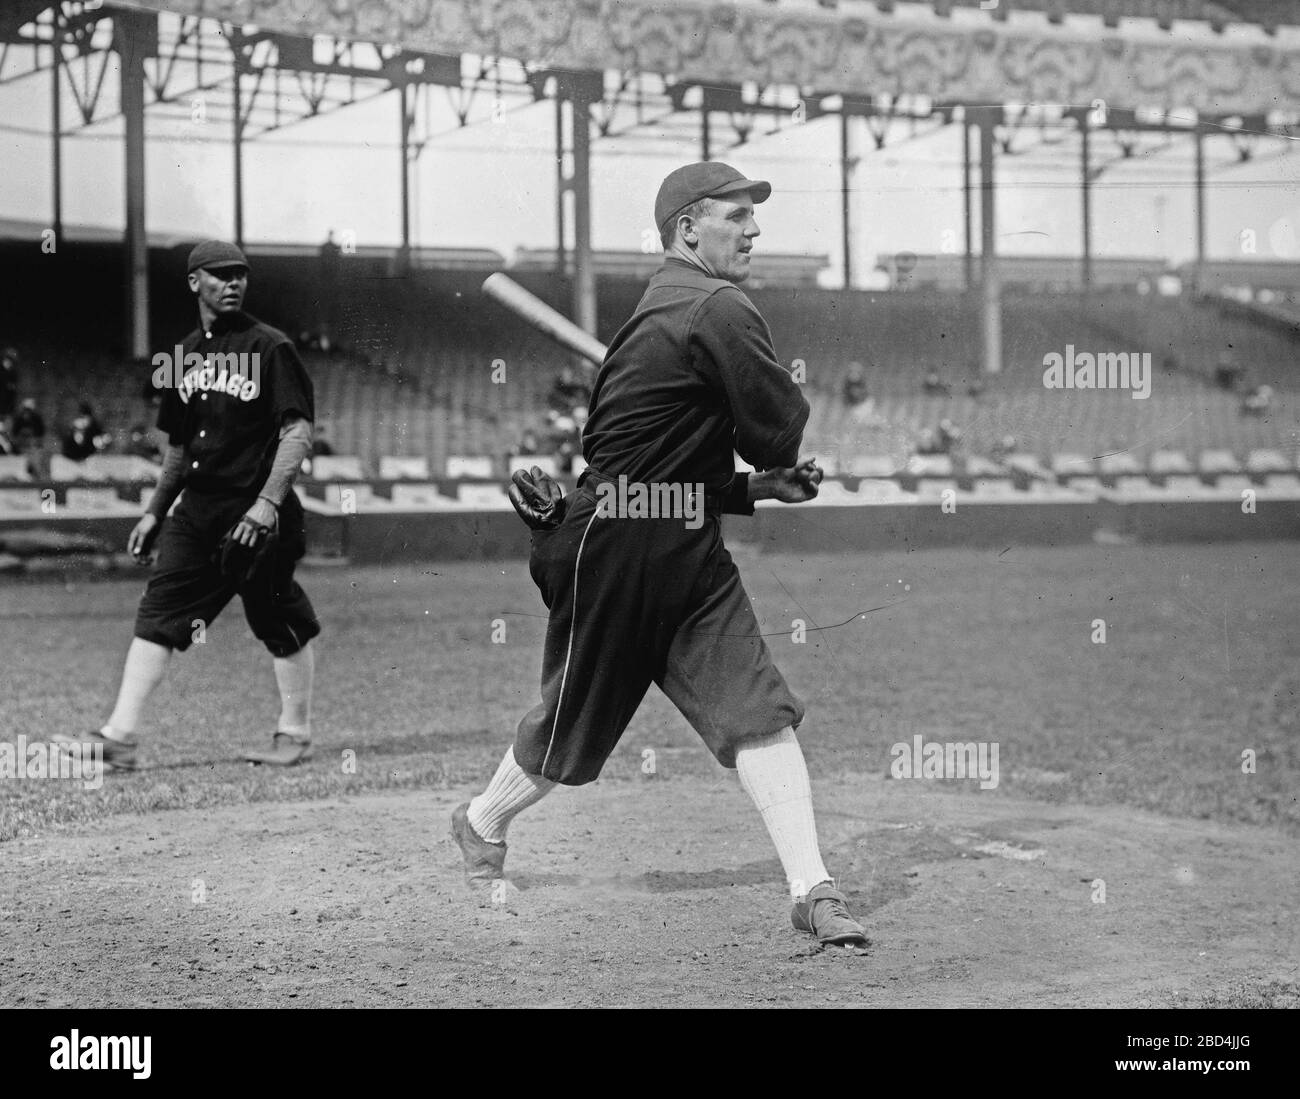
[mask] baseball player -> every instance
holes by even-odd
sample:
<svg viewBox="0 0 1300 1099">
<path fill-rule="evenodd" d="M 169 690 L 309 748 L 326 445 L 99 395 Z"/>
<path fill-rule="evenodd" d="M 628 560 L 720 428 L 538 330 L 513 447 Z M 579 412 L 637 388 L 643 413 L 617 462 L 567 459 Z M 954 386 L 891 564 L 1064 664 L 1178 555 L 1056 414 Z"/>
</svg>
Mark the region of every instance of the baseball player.
<svg viewBox="0 0 1300 1099">
<path fill-rule="evenodd" d="M 282 707 L 269 750 L 248 752 L 246 760 L 287 766 L 308 757 L 311 739 L 310 708 L 315 656 L 309 642 L 321 631 L 313 607 L 293 574 L 305 548 L 303 507 L 291 487 L 303 461 L 312 452 L 313 386 L 288 336 L 242 311 L 250 266 L 239 247 L 210 239 L 191 250 L 187 282 L 197 301 L 199 325 L 178 347 L 174 363 L 157 367 L 152 381 L 163 390 L 157 426 L 169 436 L 160 478 L 144 514 L 129 535 L 128 550 L 145 563 L 157 539 L 157 560 L 141 601 L 115 707 L 104 726 L 87 734 L 57 736 L 60 742 L 102 746 L 104 763 L 117 770 L 133 770 L 137 762 L 137 731 L 147 699 L 163 677 L 174 651 L 183 651 L 208 628 L 237 593 L 251 629 L 271 654 Z"/>
<path fill-rule="evenodd" d="M 861 945 L 867 940 L 823 863 L 818 847 L 808 774 L 795 732 L 805 712 L 774 665 L 736 567 L 722 541 L 720 513 L 752 514 L 755 500 L 767 498 L 796 503 L 816 497 L 823 472 L 798 452 L 810 408 L 788 371 L 778 363 L 766 323 L 737 284 L 747 279 L 757 226 L 753 206 L 769 198 L 771 187 L 719 162 L 683 166 L 663 180 L 654 209 L 667 255 L 633 314 L 612 341 L 595 383 L 582 445 L 588 467 L 568 497 L 539 470 L 516 474 L 510 496 L 533 530 L 530 571 L 550 612 L 543 658 L 541 702 L 519 722 L 515 740 L 485 791 L 453 811 L 451 831 L 462 852 L 470 885 L 481 888 L 504 876 L 507 825 L 558 784 L 579 785 L 594 781 L 653 681 L 671 699 L 722 765 L 737 769 L 743 787 L 756 804 L 780 856 L 794 902 L 792 925 L 826 943 Z M 664 488 L 703 489 L 703 522 L 608 507 L 615 485 L 630 500 L 636 484 L 665 500 Z M 733 450 L 762 473 L 736 474 Z"/>
</svg>

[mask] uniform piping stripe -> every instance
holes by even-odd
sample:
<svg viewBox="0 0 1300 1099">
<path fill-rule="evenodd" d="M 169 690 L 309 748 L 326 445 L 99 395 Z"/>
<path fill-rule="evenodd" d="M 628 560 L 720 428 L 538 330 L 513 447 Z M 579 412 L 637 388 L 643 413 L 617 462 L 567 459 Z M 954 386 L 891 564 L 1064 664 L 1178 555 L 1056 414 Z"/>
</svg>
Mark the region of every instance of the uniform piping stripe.
<svg viewBox="0 0 1300 1099">
<path fill-rule="evenodd" d="M 601 512 L 597 507 L 588 523 L 578 548 L 574 568 L 573 599 L 570 634 L 559 694 L 556 705 L 552 731 L 542 766 L 542 777 L 545 777 L 545 772 L 556 734 L 570 666 L 577 619 L 579 590 L 578 585 L 581 558 L 586 539 L 592 524 Z"/>
</svg>

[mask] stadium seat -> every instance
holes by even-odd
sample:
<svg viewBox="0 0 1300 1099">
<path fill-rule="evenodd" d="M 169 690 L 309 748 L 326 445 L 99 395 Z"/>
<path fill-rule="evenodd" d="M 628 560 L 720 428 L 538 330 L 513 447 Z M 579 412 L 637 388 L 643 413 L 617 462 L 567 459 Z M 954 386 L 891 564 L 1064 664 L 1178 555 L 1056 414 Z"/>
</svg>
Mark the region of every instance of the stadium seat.
<svg viewBox="0 0 1300 1099">
<path fill-rule="evenodd" d="M 1218 478 L 1215 483 L 1214 488 L 1216 492 L 1228 495 L 1238 495 L 1245 490 L 1255 491 L 1258 487 L 1249 477 L 1240 475 L 1230 475 Z"/>
<path fill-rule="evenodd" d="M 114 488 L 71 487 L 67 489 L 65 506 L 67 510 L 77 512 L 116 512 L 126 510 L 135 513 L 137 509 L 134 504 L 129 504 L 121 499 Z"/>
<path fill-rule="evenodd" d="M 447 458 L 446 465 L 446 476 L 450 478 L 470 478 L 491 479 L 494 475 L 493 463 L 491 458 L 486 456 L 472 456 L 452 455 Z"/>
<path fill-rule="evenodd" d="M 360 457 L 335 455 L 331 456 L 322 455 L 312 458 L 312 479 L 319 481 L 335 480 L 350 481 L 360 481 L 366 478 Z"/>
<path fill-rule="evenodd" d="M 1009 469 L 1022 473 L 1033 479 L 1043 480 L 1049 477 L 1051 471 L 1045 467 L 1036 455 L 1024 453 L 1011 453 L 1004 456 L 1004 462 Z"/>
<path fill-rule="evenodd" d="M 138 456 L 121 454 L 97 454 L 89 457 L 82 464 L 85 471 L 87 480 L 144 481 L 156 482 L 161 467 Z"/>
<path fill-rule="evenodd" d="M 558 465 L 555 456 L 545 455 L 516 455 L 509 458 L 507 472 L 511 474 L 520 469 L 529 469 L 535 465 L 552 478 L 559 476 Z"/>
<path fill-rule="evenodd" d="M 458 501 L 454 498 L 443 495 L 434 483 L 400 483 L 392 486 L 392 503 L 394 507 L 412 510 L 434 510 L 456 505 Z"/>
<path fill-rule="evenodd" d="M 907 473 L 913 476 L 927 478 L 951 478 L 954 472 L 952 459 L 946 454 L 928 455 L 915 454 L 909 458 L 906 467 Z"/>
<path fill-rule="evenodd" d="M 1194 468 L 1187 455 L 1180 451 L 1158 450 L 1151 453 L 1148 469 L 1151 474 L 1163 476 L 1170 475 L 1187 475 L 1195 472 Z"/>
<path fill-rule="evenodd" d="M 1017 489 L 1013 481 L 1007 478 L 976 478 L 972 484 L 972 493 L 982 497 L 996 497 L 1000 498 L 1021 496 L 1021 490 Z"/>
<path fill-rule="evenodd" d="M 1009 470 L 988 458 L 980 455 L 971 455 L 965 459 L 962 470 L 966 476 L 974 478 L 1005 478 L 1009 476 Z"/>
<path fill-rule="evenodd" d="M 1206 486 L 1199 476 L 1180 474 L 1167 476 L 1162 491 L 1169 497 L 1180 499 L 1191 499 L 1202 498 L 1208 495 L 1214 495 L 1216 490 Z"/>
<path fill-rule="evenodd" d="M 1097 468 L 1100 475 L 1104 477 L 1117 477 L 1144 476 L 1147 468 L 1132 452 L 1124 451 L 1118 453 L 1103 455 L 1097 460 Z"/>
<path fill-rule="evenodd" d="M 1200 472 L 1204 475 L 1220 476 L 1226 474 L 1236 474 L 1241 472 L 1242 466 L 1235 456 L 1230 450 L 1222 449 L 1203 450 L 1198 456 L 1197 464 Z"/>
<path fill-rule="evenodd" d="M 0 457 L 0 482 L 24 482 L 32 480 L 27 465 L 27 458 L 22 455 L 5 455 Z"/>
<path fill-rule="evenodd" d="M 380 478 L 384 480 L 408 480 L 427 481 L 431 475 L 427 458 L 421 457 L 381 456 L 379 464 Z"/>
<path fill-rule="evenodd" d="M 929 499 L 938 499 L 947 491 L 958 492 L 960 487 L 955 479 L 933 477 L 935 478 L 922 478 L 917 481 L 915 492 L 919 496 Z"/>
<path fill-rule="evenodd" d="M 1053 455 L 1050 460 L 1050 471 L 1060 479 L 1089 478 L 1095 478 L 1096 468 L 1094 459 L 1087 455 L 1075 453 L 1063 453 Z"/>
<path fill-rule="evenodd" d="M 843 470 L 850 476 L 873 478 L 889 478 L 899 471 L 899 467 L 893 458 L 887 455 L 859 455 L 848 459 Z"/>
<path fill-rule="evenodd" d="M 1123 475 L 1114 478 L 1114 490 L 1122 494 L 1142 494 L 1150 492 L 1155 486 L 1145 475 Z"/>
<path fill-rule="evenodd" d="M 463 504 L 490 510 L 503 510 L 512 508 L 505 490 L 497 485 L 469 484 L 459 484 L 458 489 L 458 500 Z"/>
<path fill-rule="evenodd" d="M 1270 495 L 1276 494 L 1290 498 L 1300 498 L 1300 475 L 1294 474 L 1270 474 L 1264 478 L 1264 485 Z"/>
<path fill-rule="evenodd" d="M 73 461 L 59 454 L 53 454 L 50 459 L 50 476 L 52 480 L 60 482 L 70 482 L 96 480 L 104 481 L 108 479 L 102 471 L 84 462 Z"/>
<path fill-rule="evenodd" d="M 375 498 L 372 486 L 366 482 L 356 482 L 352 483 L 332 483 L 325 486 L 325 503 L 330 507 L 342 512 L 346 503 L 349 511 L 355 508 L 367 507 L 384 503 Z"/>
<path fill-rule="evenodd" d="M 34 489 L 25 490 L 9 489 L 0 489 L 0 515 L 18 514 L 25 516 L 42 514 L 42 494 L 40 490 Z"/>
<path fill-rule="evenodd" d="M 1294 472 L 1295 467 L 1280 450 L 1272 449 L 1252 449 L 1248 455 L 1245 466 L 1248 472 L 1256 474 L 1283 473 Z"/>
</svg>

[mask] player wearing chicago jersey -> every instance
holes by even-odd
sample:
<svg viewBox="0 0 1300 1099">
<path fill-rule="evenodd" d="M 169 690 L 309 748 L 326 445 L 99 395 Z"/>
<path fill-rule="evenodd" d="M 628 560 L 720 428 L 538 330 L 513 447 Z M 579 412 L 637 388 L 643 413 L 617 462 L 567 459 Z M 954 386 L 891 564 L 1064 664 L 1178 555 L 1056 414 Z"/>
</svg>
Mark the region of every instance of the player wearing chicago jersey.
<svg viewBox="0 0 1300 1099">
<path fill-rule="evenodd" d="M 115 707 L 104 726 L 90 733 L 55 737 L 60 742 L 102 747 L 104 762 L 121 771 L 136 768 L 136 734 L 146 701 L 163 677 L 174 651 L 184 651 L 207 630 L 234 595 L 240 596 L 249 627 L 272 655 L 281 708 L 269 751 L 248 752 L 249 761 L 288 765 L 310 754 L 310 712 L 314 659 L 310 641 L 321 631 L 311 604 L 293 574 L 305 548 L 303 509 L 291 486 L 312 446 L 313 386 L 288 336 L 242 312 L 250 268 L 242 251 L 233 244 L 207 240 L 191 250 L 187 281 L 197 300 L 200 325 L 169 355 L 155 357 L 154 384 L 163 390 L 158 425 L 169 436 L 161 476 L 144 515 L 129 535 L 128 550 L 146 562 L 157 539 L 157 560 L 139 608 Z"/>
</svg>

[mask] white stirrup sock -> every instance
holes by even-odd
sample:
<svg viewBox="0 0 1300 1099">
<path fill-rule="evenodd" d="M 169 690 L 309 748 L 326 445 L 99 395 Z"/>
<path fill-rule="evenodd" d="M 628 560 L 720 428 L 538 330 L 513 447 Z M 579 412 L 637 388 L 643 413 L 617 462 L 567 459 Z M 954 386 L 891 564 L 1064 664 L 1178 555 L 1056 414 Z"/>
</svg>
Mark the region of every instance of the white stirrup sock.
<svg viewBox="0 0 1300 1099">
<path fill-rule="evenodd" d="M 809 778 L 803 754 L 792 728 L 788 727 L 775 734 L 746 742 L 736 751 L 736 764 L 741 784 L 758 808 L 778 853 L 789 883 L 792 898 L 799 899 L 815 886 L 831 879 L 819 852 Z"/>
<path fill-rule="evenodd" d="M 507 751 L 486 790 L 469 803 L 467 818 L 475 833 L 487 842 L 504 843 L 508 824 L 520 812 L 540 800 L 557 784 L 553 781 L 525 773 L 516 762 L 512 746 Z"/>
</svg>

